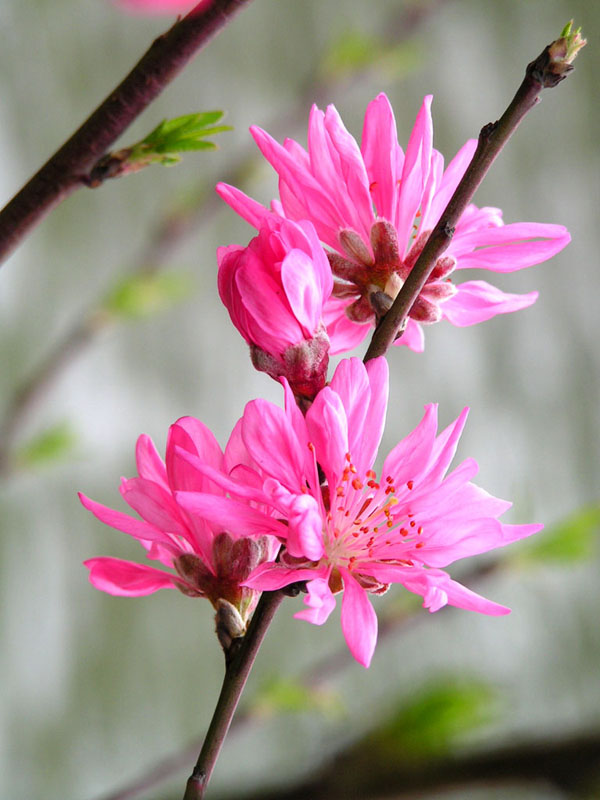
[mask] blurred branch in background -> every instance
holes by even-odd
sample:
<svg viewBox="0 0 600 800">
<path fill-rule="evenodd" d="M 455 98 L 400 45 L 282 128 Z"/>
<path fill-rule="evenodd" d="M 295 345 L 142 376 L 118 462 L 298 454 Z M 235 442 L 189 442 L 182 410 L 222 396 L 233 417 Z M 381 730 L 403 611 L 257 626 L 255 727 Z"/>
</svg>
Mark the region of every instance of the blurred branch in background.
<svg viewBox="0 0 600 800">
<path fill-rule="evenodd" d="M 112 144 L 177 75 L 206 43 L 211 40 L 249 0 L 213 0 L 207 4 L 204 0 L 187 15 L 154 41 L 147 52 L 120 84 L 109 95 L 82 125 L 0 212 L 0 264 L 4 261 L 38 223 L 56 206 L 84 184 L 89 172 Z"/>
<path fill-rule="evenodd" d="M 104 298 L 73 325 L 32 372 L 14 391 L 0 420 L 0 477 L 5 477 L 18 468 L 34 466 L 38 460 L 22 456 L 40 451 L 35 442 L 26 443 L 22 449 L 17 449 L 20 432 L 44 397 L 72 362 L 96 340 L 100 333 L 123 321 L 134 319 L 168 307 L 187 292 L 178 290 L 183 280 L 172 274 L 164 280 L 157 277 L 165 262 L 183 240 L 211 221 L 222 206 L 222 201 L 211 188 L 203 186 L 184 202 L 178 203 L 153 225 L 144 248 L 136 262 L 108 293 L 109 302 Z M 454 0 L 431 0 L 423 3 L 409 3 L 382 23 L 380 37 L 369 37 L 357 30 L 351 30 L 328 46 L 297 93 L 293 108 L 286 114 L 280 115 L 270 128 L 275 136 L 282 137 L 305 122 L 306 110 L 312 103 L 325 104 L 333 93 L 351 85 L 371 71 L 403 78 L 418 62 L 420 55 L 414 39 L 422 25 L 434 14 Z M 231 171 L 221 179 L 232 185 L 244 185 L 258 160 L 254 147 L 250 146 L 239 158 L 233 157 Z M 59 458 L 74 441 L 74 436 L 56 438 L 56 427 L 52 428 L 40 436 L 42 446 L 46 435 L 57 447 L 42 450 Z M 125 301 L 120 306 L 109 299 L 120 297 Z M 127 292 L 130 300 L 129 306 L 125 303 Z"/>
<path fill-rule="evenodd" d="M 556 742 L 530 744 L 469 757 L 450 757 L 449 752 L 461 735 L 491 721 L 502 714 L 501 700 L 492 686 L 463 676 L 459 679 L 447 676 L 427 686 L 416 696 L 389 700 L 393 715 L 360 743 L 352 746 L 325 768 L 313 782 L 271 794 L 261 791 L 255 800 L 298 800 L 306 798 L 344 798 L 394 795 L 467 782 L 519 780 L 548 782 L 559 787 L 581 787 L 600 776 L 600 732 L 587 738 L 568 738 Z M 230 737 L 276 714 L 313 712 L 328 716 L 343 714 L 344 708 L 331 683 L 352 663 L 346 647 L 342 646 L 309 666 L 296 676 L 284 681 L 278 678 L 268 681 L 234 718 L 230 730 Z M 560 568 L 590 559 L 597 553 L 600 530 L 600 510 L 600 506 L 582 509 L 522 547 L 518 553 L 480 565 L 459 578 L 475 588 L 490 576 L 506 570 L 518 572 L 521 568 Z M 203 736 L 141 773 L 139 778 L 96 800 L 131 800 L 154 788 L 187 769 L 202 743 Z M 417 598 L 403 593 L 403 607 L 393 607 L 379 617 L 379 644 L 401 637 L 411 627 L 428 619 Z M 569 771 L 569 761 L 579 746 L 582 751 Z M 555 771 L 544 772 L 547 761 L 555 764 Z"/>
<path fill-rule="evenodd" d="M 425 797 L 424 793 L 460 788 L 465 792 L 476 788 L 494 790 L 497 797 L 508 797 L 519 788 L 538 787 L 541 798 L 551 789 L 568 792 L 570 797 L 595 798 L 600 788 L 600 730 L 594 734 L 533 743 L 525 742 L 479 754 L 437 759 L 407 759 L 407 754 L 398 752 L 393 759 L 387 750 L 382 751 L 376 744 L 377 739 L 367 739 L 351 747 L 321 771 L 314 780 L 288 790 L 280 789 L 273 793 L 262 791 L 258 794 L 245 795 L 245 800 L 347 800 L 353 798 L 364 800 Z"/>
</svg>

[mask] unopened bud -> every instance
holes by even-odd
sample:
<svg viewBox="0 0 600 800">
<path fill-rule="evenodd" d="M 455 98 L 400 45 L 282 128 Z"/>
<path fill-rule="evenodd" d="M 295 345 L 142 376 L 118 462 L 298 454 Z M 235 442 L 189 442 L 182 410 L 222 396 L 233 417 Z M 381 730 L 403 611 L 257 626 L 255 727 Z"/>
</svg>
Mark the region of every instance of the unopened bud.
<svg viewBox="0 0 600 800">
<path fill-rule="evenodd" d="M 566 77 L 573 68 L 572 63 L 580 50 L 587 42 L 581 35 L 581 29 L 572 30 L 572 19 L 564 28 L 559 38 L 546 47 L 540 56 L 528 65 L 526 73 L 530 76 L 544 88 L 550 88 L 555 86 Z"/>
<path fill-rule="evenodd" d="M 560 38 L 553 42 L 549 47 L 549 57 L 555 73 L 558 74 L 561 69 L 565 72 L 568 71 L 572 63 L 581 49 L 587 44 L 587 40 L 581 36 L 581 27 L 573 31 L 573 20 L 570 20 L 561 33 Z"/>
<path fill-rule="evenodd" d="M 246 628 L 244 621 L 235 607 L 225 599 L 220 598 L 216 603 L 215 624 L 217 637 L 225 653 L 229 652 L 234 640 L 242 638 L 245 634 Z"/>
</svg>

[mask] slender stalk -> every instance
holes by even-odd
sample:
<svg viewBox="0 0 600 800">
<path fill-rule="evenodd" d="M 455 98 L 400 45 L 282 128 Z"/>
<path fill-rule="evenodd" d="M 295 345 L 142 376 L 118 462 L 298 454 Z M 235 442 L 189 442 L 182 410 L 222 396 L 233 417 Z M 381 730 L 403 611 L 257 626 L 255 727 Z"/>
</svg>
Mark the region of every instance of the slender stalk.
<svg viewBox="0 0 600 800">
<path fill-rule="evenodd" d="M 281 591 L 263 592 L 246 633 L 237 652 L 227 666 L 221 692 L 209 728 L 192 774 L 188 780 L 183 800 L 201 800 L 204 796 L 211 775 L 254 661 L 270 623 L 285 594 Z"/>
<path fill-rule="evenodd" d="M 554 86 L 564 78 L 572 68 L 566 59 L 557 58 L 557 46 L 565 39 L 562 37 L 546 47 L 538 57 L 527 66 L 525 76 L 511 103 L 498 121 L 486 125 L 481 129 L 476 150 L 466 171 L 438 222 L 432 231 L 419 257 L 391 307 L 375 331 L 365 357 L 364 361 L 383 355 L 402 331 L 406 318 L 433 270 L 438 259 L 450 244 L 457 223 L 492 164 L 526 115 L 539 101 L 542 90 Z"/>
<path fill-rule="evenodd" d="M 90 169 L 146 107 L 150 104 L 187 64 L 193 57 L 249 0 L 202 0 L 189 14 L 156 39 L 146 53 L 131 71 L 72 136 L 45 164 L 0 212 L 0 265 L 46 214 L 83 184 Z"/>
</svg>

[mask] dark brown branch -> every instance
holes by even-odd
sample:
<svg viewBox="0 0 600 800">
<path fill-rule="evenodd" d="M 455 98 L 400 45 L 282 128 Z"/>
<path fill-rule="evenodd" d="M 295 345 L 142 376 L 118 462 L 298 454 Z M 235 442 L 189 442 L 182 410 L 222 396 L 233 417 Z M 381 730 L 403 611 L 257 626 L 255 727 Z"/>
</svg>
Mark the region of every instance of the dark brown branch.
<svg viewBox="0 0 600 800">
<path fill-rule="evenodd" d="M 569 63 L 557 63 L 552 52 L 561 39 L 547 46 L 538 57 L 527 66 L 525 77 L 509 106 L 498 121 L 485 125 L 481 130 L 476 150 L 466 171 L 438 222 L 432 231 L 419 257 L 391 307 L 376 329 L 364 359 L 366 361 L 385 354 L 403 328 L 406 318 L 433 270 L 438 259 L 450 244 L 457 223 L 492 164 L 527 113 L 538 103 L 543 89 L 555 86 L 573 69 Z"/>
<path fill-rule="evenodd" d="M 202 47 L 250 0 L 203 0 L 192 12 L 157 39 L 128 75 L 60 149 L 46 163 L 15 196 L 0 213 L 0 265 L 45 215 L 83 184 L 89 171 L 124 131 L 176 76 Z"/>
<path fill-rule="evenodd" d="M 202 800 L 204 795 L 217 759 L 231 724 L 237 706 L 260 647 L 275 613 L 285 595 L 283 591 L 263 592 L 256 608 L 246 634 L 233 658 L 228 662 L 221 692 L 208 730 L 194 769 L 187 783 L 183 800 Z"/>
</svg>

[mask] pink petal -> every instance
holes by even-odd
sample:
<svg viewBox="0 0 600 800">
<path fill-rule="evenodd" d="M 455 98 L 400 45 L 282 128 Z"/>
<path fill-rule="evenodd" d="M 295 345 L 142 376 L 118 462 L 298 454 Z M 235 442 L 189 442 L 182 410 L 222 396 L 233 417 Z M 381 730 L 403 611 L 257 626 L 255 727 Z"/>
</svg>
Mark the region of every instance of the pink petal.
<svg viewBox="0 0 600 800">
<path fill-rule="evenodd" d="M 470 281 L 457 286 L 458 292 L 442 304 L 441 308 L 443 317 L 447 319 L 453 324 L 460 327 L 472 325 L 489 319 L 498 314 L 516 311 L 532 305 L 538 299 L 538 292 L 534 291 L 526 294 L 511 294 L 505 293 L 484 281 Z"/>
<path fill-rule="evenodd" d="M 351 653 L 358 662 L 365 667 L 369 667 L 376 644 L 378 624 L 375 612 L 371 605 L 366 592 L 355 580 L 347 570 L 341 570 L 344 586 L 344 591 L 342 603 L 341 620 L 342 630 Z"/>
<path fill-rule="evenodd" d="M 242 585 L 265 591 L 273 591 L 284 587 L 293 583 L 312 580 L 326 572 L 326 570 L 317 570 L 310 568 L 288 568 L 278 564 L 268 563 L 264 563 L 256 567 Z"/>
<path fill-rule="evenodd" d="M 178 535 L 189 539 L 190 536 L 179 509 L 170 492 L 165 491 L 159 485 L 141 478 L 125 480 L 120 487 L 120 491 L 125 501 L 145 520 L 150 524 L 168 533 Z"/>
<path fill-rule="evenodd" d="M 406 346 L 414 352 L 419 353 L 424 352 L 424 336 L 422 326 L 414 320 L 409 318 L 405 329 L 402 335 L 394 341 L 394 345 L 399 346 Z"/>
<path fill-rule="evenodd" d="M 465 511 L 465 503 L 471 501 L 478 487 L 468 482 L 478 473 L 478 464 L 474 459 L 470 458 L 464 461 L 441 482 L 437 481 L 435 486 L 431 486 L 427 480 L 423 481 L 418 480 L 414 485 L 410 495 L 411 505 L 419 509 L 419 521 L 439 518 L 442 514 L 444 519 L 451 514 L 456 503 L 463 515 Z M 490 507 L 501 509 L 500 513 L 511 506 L 492 497 Z M 474 515 L 469 507 L 469 516 L 495 516 L 485 513 Z M 491 497 L 481 490 L 486 497 Z M 473 491 L 468 490 L 471 486 Z M 483 504 L 487 509 L 487 504 Z"/>
<path fill-rule="evenodd" d="M 309 494 L 294 494 L 289 492 L 274 479 L 267 479 L 264 486 L 265 492 L 269 497 L 269 505 L 277 511 L 282 514 L 287 523 L 287 528 L 280 533 L 281 538 L 285 538 L 290 555 L 316 561 L 320 559 L 324 553 L 323 532 L 322 501 L 319 496 L 319 502 Z"/>
<path fill-rule="evenodd" d="M 255 462 L 269 475 L 274 477 L 291 491 L 301 492 L 304 485 L 304 467 L 306 454 L 289 423 L 285 412 L 277 406 L 259 398 L 247 404 L 244 412 L 242 433 L 245 445 Z"/>
<path fill-rule="evenodd" d="M 354 138 L 347 131 L 334 105 L 328 105 L 323 122 L 330 142 L 329 153 L 335 168 L 330 189 L 333 193 L 338 189 L 339 202 L 343 209 L 342 218 L 350 223 L 351 227 L 359 233 L 368 241 L 369 232 L 374 220 L 372 204 L 369 188 L 369 179 L 360 150 Z M 311 162 L 313 158 L 313 149 L 310 148 Z"/>
<path fill-rule="evenodd" d="M 211 524 L 216 531 L 226 531 L 235 537 L 242 538 L 246 536 L 270 534 L 284 539 L 287 534 L 287 527 L 277 520 L 252 507 L 231 498 L 219 497 L 215 495 L 192 492 L 177 492 L 176 497 L 179 504 L 188 511 L 199 516 Z"/>
<path fill-rule="evenodd" d="M 477 230 L 472 233 L 455 238 L 451 253 L 457 257 L 457 269 L 478 268 L 488 269 L 498 272 L 511 272 L 543 262 L 562 250 L 570 241 L 570 235 L 564 226 L 538 223 L 513 223 L 502 227 Z"/>
<path fill-rule="evenodd" d="M 266 262 L 262 261 L 259 253 L 248 248 L 245 253 L 244 267 L 237 270 L 235 277 L 236 286 L 252 326 L 250 332 L 250 340 L 262 349 L 275 355 L 281 355 L 287 347 L 299 343 L 306 338 L 275 276 L 268 270 Z"/>
<path fill-rule="evenodd" d="M 117 0 L 117 4 L 126 10 L 136 13 L 153 15 L 176 14 L 181 14 L 186 13 L 198 5 L 198 0 Z M 212 0 L 205 0 L 203 6 L 209 6 Z"/>
<path fill-rule="evenodd" d="M 432 229 L 437 223 L 468 166 L 476 149 L 477 139 L 470 139 L 462 147 L 448 165 L 426 215 L 424 215 L 421 227 L 424 230 Z"/>
<path fill-rule="evenodd" d="M 179 448 L 176 448 L 180 457 L 187 462 L 202 476 L 208 479 L 206 483 L 210 485 L 210 491 L 202 493 L 218 496 L 228 492 L 236 497 L 261 503 L 266 499 L 263 491 L 263 479 L 252 469 L 243 465 L 237 465 L 229 475 L 203 462 L 195 455 Z M 200 489 L 192 491 L 203 492 Z"/>
<path fill-rule="evenodd" d="M 182 450 L 198 457 L 201 461 L 218 469 L 222 468 L 223 456 L 220 446 L 210 429 L 199 420 L 193 417 L 182 417 L 170 427 L 167 441 L 166 454 L 167 471 L 169 475 L 169 482 L 172 490 L 199 491 L 218 491 L 214 483 L 210 482 L 181 455 Z"/>
<path fill-rule="evenodd" d="M 422 197 L 429 174 L 432 150 L 433 130 L 430 110 L 432 95 L 425 97 L 409 139 L 403 166 L 395 223 L 398 233 L 398 245 L 401 256 L 405 253 L 412 235 L 415 216 L 421 204 Z"/>
<path fill-rule="evenodd" d="M 348 433 L 348 423 L 345 410 L 339 395 L 326 385 L 319 393 L 306 415 L 306 420 L 309 436 L 315 448 L 319 464 L 322 468 L 332 489 L 335 485 L 347 463 L 345 457 L 349 450 Z"/>
<path fill-rule="evenodd" d="M 307 593 L 304 598 L 304 603 L 307 608 L 293 615 L 297 619 L 302 619 L 317 625 L 322 625 L 327 621 L 336 604 L 335 598 L 328 584 L 328 578 L 326 577 L 321 579 L 317 578 L 309 581 L 307 585 Z"/>
<path fill-rule="evenodd" d="M 358 346 L 373 329 L 369 323 L 361 324 L 350 321 L 345 313 L 345 309 L 353 300 L 348 301 L 330 297 L 323 308 L 323 319 L 331 344 L 329 352 L 333 355 L 348 352 Z"/>
<path fill-rule="evenodd" d="M 386 418 L 389 390 L 389 369 L 387 360 L 383 357 L 372 359 L 365 365 L 371 389 L 370 393 L 369 408 L 367 414 L 367 422 L 360 447 L 361 455 L 360 463 L 365 468 L 371 467 L 375 460 L 382 436 Z"/>
<path fill-rule="evenodd" d="M 281 278 L 288 302 L 295 317 L 304 329 L 304 337 L 308 339 L 314 335 L 320 322 L 323 301 L 323 297 L 314 278 L 314 269 L 312 260 L 303 250 L 295 249 L 286 254 L 281 266 Z"/>
<path fill-rule="evenodd" d="M 361 144 L 361 149 L 369 179 L 371 194 L 379 217 L 383 217 L 391 222 L 395 220 L 398 191 L 398 182 L 401 176 L 404 155 L 398 143 L 396 125 L 392 108 L 386 95 L 381 92 L 367 107 L 364 120 Z"/>
<path fill-rule="evenodd" d="M 150 437 L 146 435 L 141 435 L 138 439 L 136 445 L 136 461 L 139 477 L 152 481 L 162 486 L 166 490 L 170 489 L 169 488 L 165 465 L 162 459 L 158 453 Z"/>
<path fill-rule="evenodd" d="M 429 463 L 437 429 L 437 405 L 430 404 L 425 407 L 425 413 L 419 425 L 406 437 L 398 443 L 388 455 L 385 460 L 382 471 L 382 478 L 389 476 L 393 477 L 396 486 L 399 487 L 414 479 Z"/>
<path fill-rule="evenodd" d="M 287 216 L 296 219 L 310 219 L 315 225 L 320 239 L 334 248 L 337 246 L 337 231 L 340 227 L 338 211 L 334 203 L 323 190 L 322 182 L 314 177 L 302 163 L 264 131 L 256 126 L 251 126 L 250 131 L 263 155 L 271 164 L 280 176 L 279 188 L 281 201 Z M 317 108 L 316 113 L 322 114 Z"/>
<path fill-rule="evenodd" d="M 423 232 L 427 230 L 426 224 L 429 218 L 429 210 L 433 202 L 436 191 L 442 179 L 444 164 L 444 156 L 434 148 L 432 147 L 429 173 L 426 184 L 423 191 L 420 208 L 420 219 L 414 224 L 418 226 L 414 236 L 417 237 Z"/>
<path fill-rule="evenodd" d="M 438 610 L 447 604 L 460 608 L 494 616 L 503 615 L 510 613 L 510 609 L 487 599 L 468 589 L 457 582 L 452 580 L 448 574 L 438 569 L 425 569 L 417 567 L 401 567 L 382 565 L 378 565 L 371 574 L 382 582 L 400 582 L 408 590 L 424 597 L 424 606 L 433 612 Z"/>
<path fill-rule="evenodd" d="M 133 597 L 149 595 L 162 588 L 174 588 L 174 576 L 152 567 L 116 558 L 104 557 L 98 557 L 82 562 L 90 570 L 89 580 L 96 588 L 112 595 Z"/>
<path fill-rule="evenodd" d="M 242 432 L 243 420 L 239 419 L 232 432 L 226 445 L 223 457 L 223 471 L 228 474 L 236 465 L 244 465 L 250 467 L 254 466 L 253 462 L 243 441 Z"/>
<path fill-rule="evenodd" d="M 130 535 L 137 539 L 149 541 L 156 541 L 168 545 L 172 547 L 172 542 L 170 538 L 164 531 L 159 529 L 145 521 L 138 520 L 128 515 L 109 508 L 92 500 L 80 492 L 78 495 L 83 506 L 88 510 L 92 512 L 97 519 L 106 524 Z"/>
<path fill-rule="evenodd" d="M 439 483 L 444 476 L 455 455 L 459 440 L 468 416 L 469 408 L 465 407 L 457 419 L 446 428 L 436 439 L 432 448 L 430 462 L 426 470 L 419 488 L 432 487 Z"/>
<path fill-rule="evenodd" d="M 258 229 L 265 218 L 269 216 L 271 212 L 259 203 L 235 187 L 221 182 L 216 185 L 215 190 L 224 201 L 237 213 L 251 225 Z"/>
<path fill-rule="evenodd" d="M 461 558 L 480 554 L 509 543 L 509 540 L 503 542 L 503 526 L 495 519 L 490 518 L 478 519 L 469 519 L 467 510 L 464 520 L 439 525 L 439 533 L 432 532 L 425 528 L 428 533 L 425 547 L 419 551 L 419 558 L 429 565 L 437 568 L 446 566 Z"/>
<path fill-rule="evenodd" d="M 371 389 L 366 368 L 359 358 L 350 358 L 340 361 L 330 382 L 330 387 L 339 397 L 344 408 L 347 421 L 348 449 L 354 459 L 354 463 L 358 467 L 357 460 L 362 459 L 362 441 L 371 395 Z M 371 460 L 367 468 L 372 466 Z"/>
</svg>

